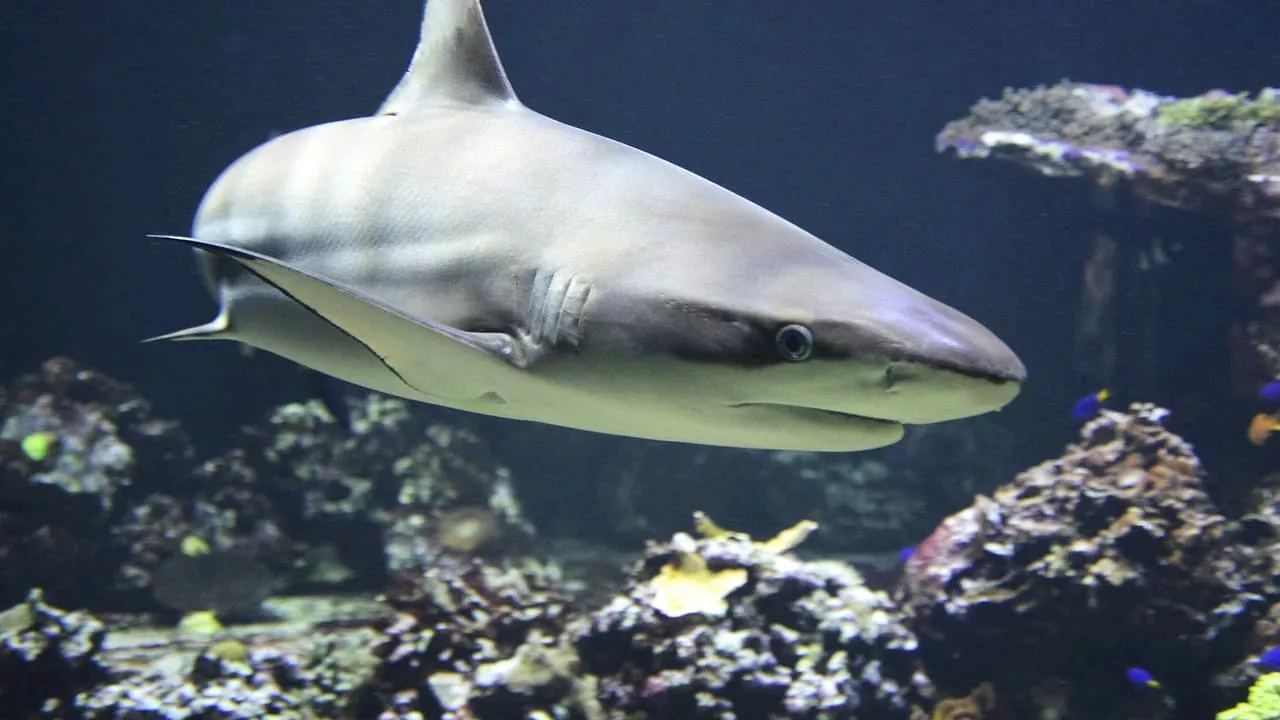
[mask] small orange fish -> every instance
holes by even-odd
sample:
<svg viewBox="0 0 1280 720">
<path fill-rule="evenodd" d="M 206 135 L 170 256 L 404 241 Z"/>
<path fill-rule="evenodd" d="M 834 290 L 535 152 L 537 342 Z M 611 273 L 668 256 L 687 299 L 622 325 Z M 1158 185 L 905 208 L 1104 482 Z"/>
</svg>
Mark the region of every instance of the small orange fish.
<svg viewBox="0 0 1280 720">
<path fill-rule="evenodd" d="M 1263 413 L 1256 414 L 1250 424 L 1247 431 L 1247 437 L 1250 442 L 1257 446 L 1263 445 L 1266 441 L 1271 433 L 1280 429 L 1280 420 L 1275 416 Z"/>
</svg>

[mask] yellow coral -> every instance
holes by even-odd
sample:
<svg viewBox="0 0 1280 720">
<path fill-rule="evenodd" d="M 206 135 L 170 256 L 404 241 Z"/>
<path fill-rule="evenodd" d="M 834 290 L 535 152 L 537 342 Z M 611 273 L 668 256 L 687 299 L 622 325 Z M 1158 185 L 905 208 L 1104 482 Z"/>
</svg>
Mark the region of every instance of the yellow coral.
<svg viewBox="0 0 1280 720">
<path fill-rule="evenodd" d="M 206 635 L 214 635 L 225 630 L 213 611 L 206 610 L 188 613 L 179 622 L 177 629 L 179 635 L 187 636 Z"/>
<path fill-rule="evenodd" d="M 243 642 L 233 639 L 228 639 L 212 644 L 204 653 L 227 662 L 242 663 L 247 663 L 250 656 L 248 647 Z"/>
<path fill-rule="evenodd" d="M 19 442 L 23 452 L 32 462 L 41 463 L 45 461 L 58 444 L 58 436 L 54 433 L 45 431 L 33 433 L 26 436 Z"/>
<path fill-rule="evenodd" d="M 770 539 L 756 544 L 760 548 L 769 552 L 779 554 L 787 552 L 793 549 L 803 542 L 818 526 L 817 522 L 810 520 L 804 520 L 784 530 Z"/>
<path fill-rule="evenodd" d="M 1220 712 L 1216 716 L 1217 720 L 1280 720 L 1280 673 L 1268 673 L 1259 677 L 1250 689 L 1247 702 L 1241 703 L 1234 707 Z"/>
<path fill-rule="evenodd" d="M 819 526 L 813 520 L 804 520 L 784 530 L 768 540 L 753 543 L 756 547 L 771 553 L 779 554 L 790 551 L 803 542 Z M 693 515 L 695 530 L 703 537 L 709 539 L 731 538 L 751 541 L 750 537 L 745 533 L 726 529 L 718 525 L 704 512 L 696 511 Z"/>
<path fill-rule="evenodd" d="M 983 682 L 966 697 L 944 699 L 937 704 L 931 716 L 931 720 L 981 720 L 988 717 L 995 710 L 996 698 L 994 688 L 991 684 Z"/>
<path fill-rule="evenodd" d="M 677 617 L 697 613 L 723 615 L 728 606 L 725 598 L 747 582 L 749 572 L 742 568 L 732 568 L 714 572 L 709 569 L 705 559 L 692 550 L 692 539 L 681 534 L 688 547 L 677 552 L 676 560 L 664 565 L 649 584 L 653 592 L 649 602 L 654 609 L 669 617 Z M 695 530 L 703 537 L 709 539 L 731 539 L 751 543 L 758 549 L 775 554 L 787 552 L 801 543 L 817 526 L 816 522 L 806 520 L 782 531 L 772 538 L 763 542 L 753 542 L 747 534 L 722 528 L 700 510 L 693 515 Z"/>
<path fill-rule="evenodd" d="M 197 535 L 188 535 L 181 540 L 181 550 L 182 554 L 188 557 L 196 557 L 206 555 L 211 552 L 211 548 L 207 542 Z"/>
<path fill-rule="evenodd" d="M 712 573 L 703 558 L 693 553 L 679 553 L 676 560 L 663 566 L 659 573 L 649 583 L 653 593 L 649 603 L 657 611 L 668 617 L 679 617 L 696 613 L 723 615 L 728 606 L 725 598 L 746 583 L 749 574 L 743 568 L 731 568 Z"/>
<path fill-rule="evenodd" d="M 728 530 L 720 526 L 710 519 L 708 515 L 702 511 L 693 512 L 694 527 L 697 533 L 703 537 L 709 539 L 731 538 L 750 539 L 745 533 Z"/>
</svg>

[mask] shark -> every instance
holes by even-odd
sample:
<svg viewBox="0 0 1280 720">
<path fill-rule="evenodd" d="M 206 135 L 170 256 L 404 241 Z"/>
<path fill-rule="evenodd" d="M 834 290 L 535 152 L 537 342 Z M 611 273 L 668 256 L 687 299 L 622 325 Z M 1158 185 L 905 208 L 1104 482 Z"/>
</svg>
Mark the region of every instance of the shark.
<svg viewBox="0 0 1280 720">
<path fill-rule="evenodd" d="M 1026 377 L 1025 366 L 1010 348 L 982 324 L 865 264 L 759 205 L 703 177 L 634 147 L 554 120 L 525 106 L 509 83 L 478 0 L 426 0 L 416 49 L 404 75 L 375 114 L 307 127 L 268 140 L 230 164 L 205 192 L 189 235 L 150 236 L 194 248 L 202 277 L 220 307 L 213 321 L 151 339 L 180 341 L 233 340 L 365 388 L 408 399 L 493 416 L 624 436 L 716 446 L 824 452 L 856 451 L 895 443 L 908 425 L 950 421 L 998 410 L 1014 399 Z"/>
</svg>

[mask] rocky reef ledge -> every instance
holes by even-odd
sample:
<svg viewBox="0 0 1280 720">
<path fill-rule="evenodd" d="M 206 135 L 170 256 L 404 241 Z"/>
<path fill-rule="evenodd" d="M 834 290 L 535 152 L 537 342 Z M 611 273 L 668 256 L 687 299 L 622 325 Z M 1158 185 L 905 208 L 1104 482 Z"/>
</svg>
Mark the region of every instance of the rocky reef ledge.
<svg viewBox="0 0 1280 720">
<path fill-rule="evenodd" d="M 803 543 L 817 525 L 804 520 L 764 540 L 726 529 L 696 511 L 690 528 L 624 559 L 592 545 L 572 552 L 538 539 L 518 504 L 519 478 L 488 455 L 479 439 L 382 396 L 353 396 L 350 429 L 339 431 L 318 405 L 282 407 L 230 452 L 202 462 L 176 423 L 156 418 L 130 387 L 58 359 L 13 386 L 0 403 L 0 571 L 8 610 L 0 612 L 0 704 L 4 717 L 86 719 L 261 718 L 631 720 L 641 718 L 933 720 L 1207 718 L 1237 703 L 1265 701 L 1277 682 L 1259 658 L 1280 641 L 1280 494 L 1260 489 L 1250 513 L 1224 517 L 1206 491 L 1207 476 L 1190 445 L 1164 428 L 1165 410 L 1145 403 L 1099 414 L 1059 458 L 1034 466 L 940 523 L 883 587 L 872 587 L 852 564 L 810 554 Z M 1132 683 L 1135 667 L 1155 679 Z"/>
</svg>

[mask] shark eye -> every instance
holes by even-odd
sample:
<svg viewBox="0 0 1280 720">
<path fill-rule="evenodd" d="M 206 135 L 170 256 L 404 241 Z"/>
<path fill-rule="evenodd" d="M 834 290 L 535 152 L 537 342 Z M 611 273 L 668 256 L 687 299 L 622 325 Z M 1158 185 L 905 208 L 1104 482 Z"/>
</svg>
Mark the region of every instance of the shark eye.
<svg viewBox="0 0 1280 720">
<path fill-rule="evenodd" d="M 798 324 L 788 324 L 779 329 L 775 337 L 776 344 L 779 352 L 786 361 L 796 362 L 806 360 L 812 353 L 814 340 L 813 335 L 809 328 Z"/>
</svg>

